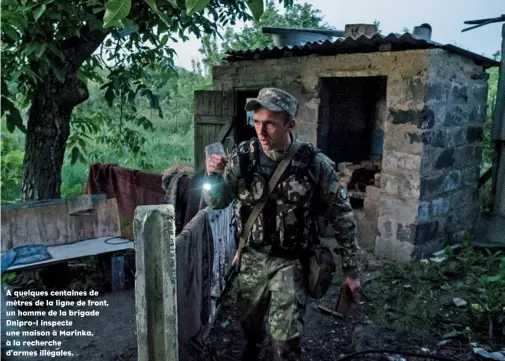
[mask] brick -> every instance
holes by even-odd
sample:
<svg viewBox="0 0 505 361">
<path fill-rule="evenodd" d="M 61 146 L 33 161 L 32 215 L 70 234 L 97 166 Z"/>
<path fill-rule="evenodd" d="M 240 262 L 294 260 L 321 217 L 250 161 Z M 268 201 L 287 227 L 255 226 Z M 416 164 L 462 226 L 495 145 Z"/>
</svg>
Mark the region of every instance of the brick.
<svg viewBox="0 0 505 361">
<path fill-rule="evenodd" d="M 384 144 L 383 148 L 385 152 L 395 151 L 405 153 L 417 155 L 421 154 L 423 150 L 423 146 L 422 141 L 416 141 L 418 140 L 422 140 L 422 130 L 411 131 L 407 132 L 406 131 L 404 126 L 394 125 L 390 125 L 389 127 L 387 139 Z"/>
<path fill-rule="evenodd" d="M 458 167 L 464 167 L 468 165 L 473 163 L 473 153 L 474 147 L 471 145 L 467 145 L 457 148 L 455 148 L 454 151 L 455 165 Z"/>
<path fill-rule="evenodd" d="M 411 99 L 415 100 L 422 99 L 423 99 L 425 90 L 425 84 L 421 79 L 414 77 L 409 77 L 406 81 L 406 88 L 407 94 L 409 94 Z"/>
<path fill-rule="evenodd" d="M 473 85 L 473 94 L 476 101 L 483 102 L 483 103 L 487 101 L 488 93 L 488 88 L 487 83 L 484 83 L 480 82 Z"/>
<path fill-rule="evenodd" d="M 423 152 L 421 160 L 420 171 L 421 175 L 423 176 L 431 174 L 433 167 L 433 163 L 432 158 L 434 155 L 435 149 L 431 149 L 430 147 L 426 147 L 426 148 Z"/>
<path fill-rule="evenodd" d="M 483 150 L 483 146 L 481 145 L 475 145 L 473 148 L 473 163 L 476 164 L 480 165 L 482 162 Z"/>
<path fill-rule="evenodd" d="M 389 174 L 383 174 L 381 177 L 381 184 L 383 189 L 386 194 L 404 197 L 405 198 L 413 198 L 418 199 L 420 195 L 420 181 L 415 179 L 409 179 L 402 177 Z"/>
<path fill-rule="evenodd" d="M 467 117 L 464 112 L 461 106 L 455 106 L 451 107 L 447 110 L 443 124 L 445 126 L 459 126 L 465 121 Z"/>
<path fill-rule="evenodd" d="M 476 124 L 482 125 L 485 123 L 487 116 L 487 105 L 485 104 L 479 104 L 473 107 L 472 108 L 470 114 L 469 119 L 471 123 Z"/>
<path fill-rule="evenodd" d="M 346 167 L 354 164 L 351 162 L 341 162 L 339 163 L 338 164 L 338 170 L 339 172 L 343 172 Z"/>
<path fill-rule="evenodd" d="M 406 224 L 398 223 L 397 228 L 396 239 L 400 242 L 407 242 L 413 244 L 415 244 L 416 232 L 417 228 L 417 224 Z"/>
<path fill-rule="evenodd" d="M 464 206 L 475 204 L 478 198 L 478 192 L 475 188 L 471 187 L 467 187 L 453 193 L 451 196 L 451 200 L 452 204 L 456 206 L 455 209 L 461 208 L 465 208 Z"/>
<path fill-rule="evenodd" d="M 449 133 L 447 130 L 443 129 L 438 129 L 440 130 L 435 130 L 426 134 L 424 142 L 425 144 L 430 145 L 435 148 L 444 148 L 447 146 L 449 137 Z"/>
<path fill-rule="evenodd" d="M 451 149 L 446 149 L 439 153 L 434 162 L 434 170 L 438 170 L 446 168 L 451 167 L 455 164 L 454 149 L 455 148 L 449 148 Z"/>
<path fill-rule="evenodd" d="M 462 172 L 458 170 L 456 170 L 451 172 L 447 175 L 445 177 L 443 185 L 443 190 L 445 191 L 449 191 L 454 190 L 460 187 L 462 178 Z"/>
<path fill-rule="evenodd" d="M 445 84 L 438 82 L 428 82 L 426 89 L 426 99 L 429 100 L 434 100 L 442 102 L 446 102 L 448 98 L 448 95 L 449 91 Z"/>
<path fill-rule="evenodd" d="M 431 219 L 431 202 L 427 201 L 424 201 L 419 204 L 418 213 L 418 219 L 420 222 L 427 221 L 430 219 Z"/>
<path fill-rule="evenodd" d="M 373 186 L 367 186 L 366 189 L 366 197 L 365 199 L 375 200 L 379 200 L 381 195 L 381 192 L 380 188 Z"/>
<path fill-rule="evenodd" d="M 360 165 L 367 168 L 372 168 L 373 166 L 373 161 L 369 160 L 365 160 L 360 162 Z"/>
<path fill-rule="evenodd" d="M 381 177 L 381 173 L 375 173 L 374 178 L 374 186 L 380 188 L 381 186 L 381 180 L 380 182 Z"/>
<path fill-rule="evenodd" d="M 391 219 L 385 219 L 382 217 L 379 218 L 378 227 L 379 233 L 384 237 L 388 238 L 392 238 L 393 236 L 393 224 Z"/>
<path fill-rule="evenodd" d="M 467 131 L 468 130 L 463 127 L 459 127 L 451 129 L 450 134 L 450 139 L 447 145 L 451 147 L 457 147 L 466 144 L 467 140 Z"/>
<path fill-rule="evenodd" d="M 444 197 L 440 197 L 431 201 L 431 206 L 432 216 L 437 216 L 444 215 L 448 213 L 450 208 L 450 201 L 448 198 Z"/>
<path fill-rule="evenodd" d="M 397 151 L 389 151 L 385 157 L 383 161 L 383 169 L 400 170 L 412 170 L 417 171 L 420 169 L 421 161 L 421 156 Z"/>
<path fill-rule="evenodd" d="M 431 220 L 435 217 L 441 216 L 445 216 L 449 213 L 451 205 L 451 199 L 448 197 L 437 197 L 437 198 L 420 202 L 418 210 L 418 222 L 426 222 Z"/>
<path fill-rule="evenodd" d="M 478 142 L 482 142 L 483 140 L 483 128 L 479 126 L 469 126 L 467 129 L 466 135 L 466 139 L 468 143 Z"/>
<path fill-rule="evenodd" d="M 441 174 L 443 175 L 432 176 L 434 177 L 425 178 L 421 180 L 420 195 L 421 199 L 441 192 L 442 191 L 442 187 L 445 176 L 445 175 Z"/>
<path fill-rule="evenodd" d="M 468 167 L 463 170 L 462 175 L 462 185 L 468 186 L 477 185 L 480 177 L 480 167 L 478 166 L 474 166 L 472 167 Z"/>
<path fill-rule="evenodd" d="M 489 74 L 485 72 L 481 71 L 482 72 L 473 72 L 470 76 L 471 79 L 476 80 L 486 80 L 486 82 L 489 78 Z"/>
<path fill-rule="evenodd" d="M 379 203 L 380 197 L 379 197 L 375 199 L 369 197 L 365 197 L 363 204 L 364 212 L 365 210 L 366 215 L 374 219 L 378 217 L 379 215 Z"/>
<path fill-rule="evenodd" d="M 397 198 L 392 196 L 386 197 L 381 197 L 379 204 L 379 210 L 380 216 L 386 217 L 390 217 L 402 223 L 413 223 L 417 221 L 419 205 L 418 201 L 410 199 L 411 200 Z"/>
<path fill-rule="evenodd" d="M 425 134 L 427 133 L 419 133 L 407 132 L 405 136 L 407 137 L 411 145 L 412 144 L 421 143 L 425 144 L 424 140 L 425 138 Z"/>
<path fill-rule="evenodd" d="M 465 103 L 468 101 L 467 86 L 462 84 L 454 83 L 452 87 L 451 92 L 450 101 L 452 101 L 458 103 Z"/>
<path fill-rule="evenodd" d="M 425 107 L 422 111 L 416 110 L 400 110 L 391 108 L 389 109 L 392 119 L 392 124 L 399 125 L 413 125 L 420 129 L 430 129 L 434 126 L 435 122 L 435 116 L 434 111 L 430 108 L 425 106 Z"/>
<path fill-rule="evenodd" d="M 428 222 L 423 222 L 416 225 L 415 229 L 415 233 L 413 239 L 409 242 L 415 245 L 420 245 L 425 244 L 437 238 L 437 235 L 439 231 L 439 220 L 433 220 Z"/>
</svg>

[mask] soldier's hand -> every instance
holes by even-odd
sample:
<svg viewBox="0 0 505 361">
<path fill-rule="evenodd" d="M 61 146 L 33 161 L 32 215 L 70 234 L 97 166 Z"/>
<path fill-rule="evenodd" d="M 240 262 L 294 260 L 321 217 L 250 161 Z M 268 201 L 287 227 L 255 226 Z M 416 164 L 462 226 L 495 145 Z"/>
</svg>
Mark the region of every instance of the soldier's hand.
<svg viewBox="0 0 505 361">
<path fill-rule="evenodd" d="M 225 167 L 228 162 L 228 158 L 224 156 L 220 155 L 212 154 L 207 158 L 206 163 L 206 168 L 207 174 L 209 174 L 213 172 L 221 174 L 225 173 L 224 172 Z"/>
</svg>

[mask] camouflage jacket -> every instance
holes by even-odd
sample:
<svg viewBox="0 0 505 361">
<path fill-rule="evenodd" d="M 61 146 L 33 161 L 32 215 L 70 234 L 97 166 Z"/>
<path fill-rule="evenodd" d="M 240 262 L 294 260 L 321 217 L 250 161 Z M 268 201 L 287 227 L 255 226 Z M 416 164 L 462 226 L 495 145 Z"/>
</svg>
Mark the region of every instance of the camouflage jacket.
<svg viewBox="0 0 505 361">
<path fill-rule="evenodd" d="M 356 269 L 356 222 L 345 190 L 341 185 L 332 160 L 306 142 L 298 151 L 272 193 L 262 212 L 254 224 L 247 241 L 247 246 L 269 248 L 273 254 L 286 255 L 301 255 L 312 245 L 319 244 L 317 217 L 327 217 L 335 232 L 335 238 L 341 247 L 342 265 L 345 272 Z M 211 188 L 203 191 L 203 197 L 208 206 L 215 209 L 223 209 L 234 201 L 235 214 L 237 233 L 240 234 L 255 204 L 261 200 L 263 193 L 272 174 L 267 174 L 261 166 L 261 156 L 266 157 L 256 137 L 248 141 L 240 143 L 233 151 L 220 182 L 213 184 Z"/>
</svg>

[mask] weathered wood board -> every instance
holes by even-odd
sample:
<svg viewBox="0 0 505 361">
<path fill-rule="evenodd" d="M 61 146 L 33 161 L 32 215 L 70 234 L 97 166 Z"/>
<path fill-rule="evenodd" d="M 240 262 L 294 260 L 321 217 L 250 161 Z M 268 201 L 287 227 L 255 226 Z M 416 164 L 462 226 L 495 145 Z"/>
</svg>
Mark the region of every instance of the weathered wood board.
<svg viewBox="0 0 505 361">
<path fill-rule="evenodd" d="M 51 254 L 52 258 L 43 261 L 26 264 L 15 265 L 8 267 L 6 271 L 24 270 L 53 264 L 64 261 L 80 258 L 108 253 L 119 252 L 134 249 L 134 243 L 123 238 L 119 237 L 114 238 L 106 237 L 102 237 L 88 240 L 85 240 L 71 244 L 53 246 L 49 246 L 46 250 Z"/>
<path fill-rule="evenodd" d="M 92 197 L 93 209 L 88 214 L 70 215 L 66 199 L 35 202 L 31 202 L 6 206 L 1 208 L 1 251 L 4 252 L 10 248 L 32 244 L 42 244 L 50 246 L 73 243 L 78 241 L 100 237 L 115 236 L 120 236 L 120 225 L 116 198 L 106 199 L 104 195 L 97 195 Z"/>
<path fill-rule="evenodd" d="M 194 150 L 195 168 L 196 172 L 202 171 L 205 167 L 205 157 L 204 150 L 207 145 L 216 142 L 223 142 L 223 138 L 231 131 L 233 124 L 235 113 L 234 96 L 233 92 L 199 90 L 194 92 L 194 103 L 195 125 L 194 135 L 195 141 Z"/>
</svg>

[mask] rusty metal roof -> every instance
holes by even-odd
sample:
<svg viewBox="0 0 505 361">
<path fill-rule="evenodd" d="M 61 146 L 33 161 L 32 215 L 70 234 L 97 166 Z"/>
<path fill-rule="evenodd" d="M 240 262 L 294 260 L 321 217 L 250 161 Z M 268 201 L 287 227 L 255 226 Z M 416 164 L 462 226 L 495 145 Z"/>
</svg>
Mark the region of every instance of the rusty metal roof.
<svg viewBox="0 0 505 361">
<path fill-rule="evenodd" d="M 315 42 L 309 43 L 299 46 L 285 46 L 281 48 L 275 47 L 254 50 L 228 51 L 225 59 L 230 62 L 246 60 L 271 59 L 286 57 L 290 57 L 305 56 L 313 54 L 324 55 L 332 55 L 350 53 L 365 53 L 381 51 L 394 51 L 439 48 L 464 56 L 473 60 L 478 64 L 487 68 L 495 66 L 499 66 L 499 62 L 486 57 L 453 45 L 447 44 L 446 45 L 413 37 L 410 33 L 398 34 L 392 33 L 386 36 L 377 34 L 372 37 L 361 36 L 357 38 L 340 38 L 334 41 Z"/>
</svg>

